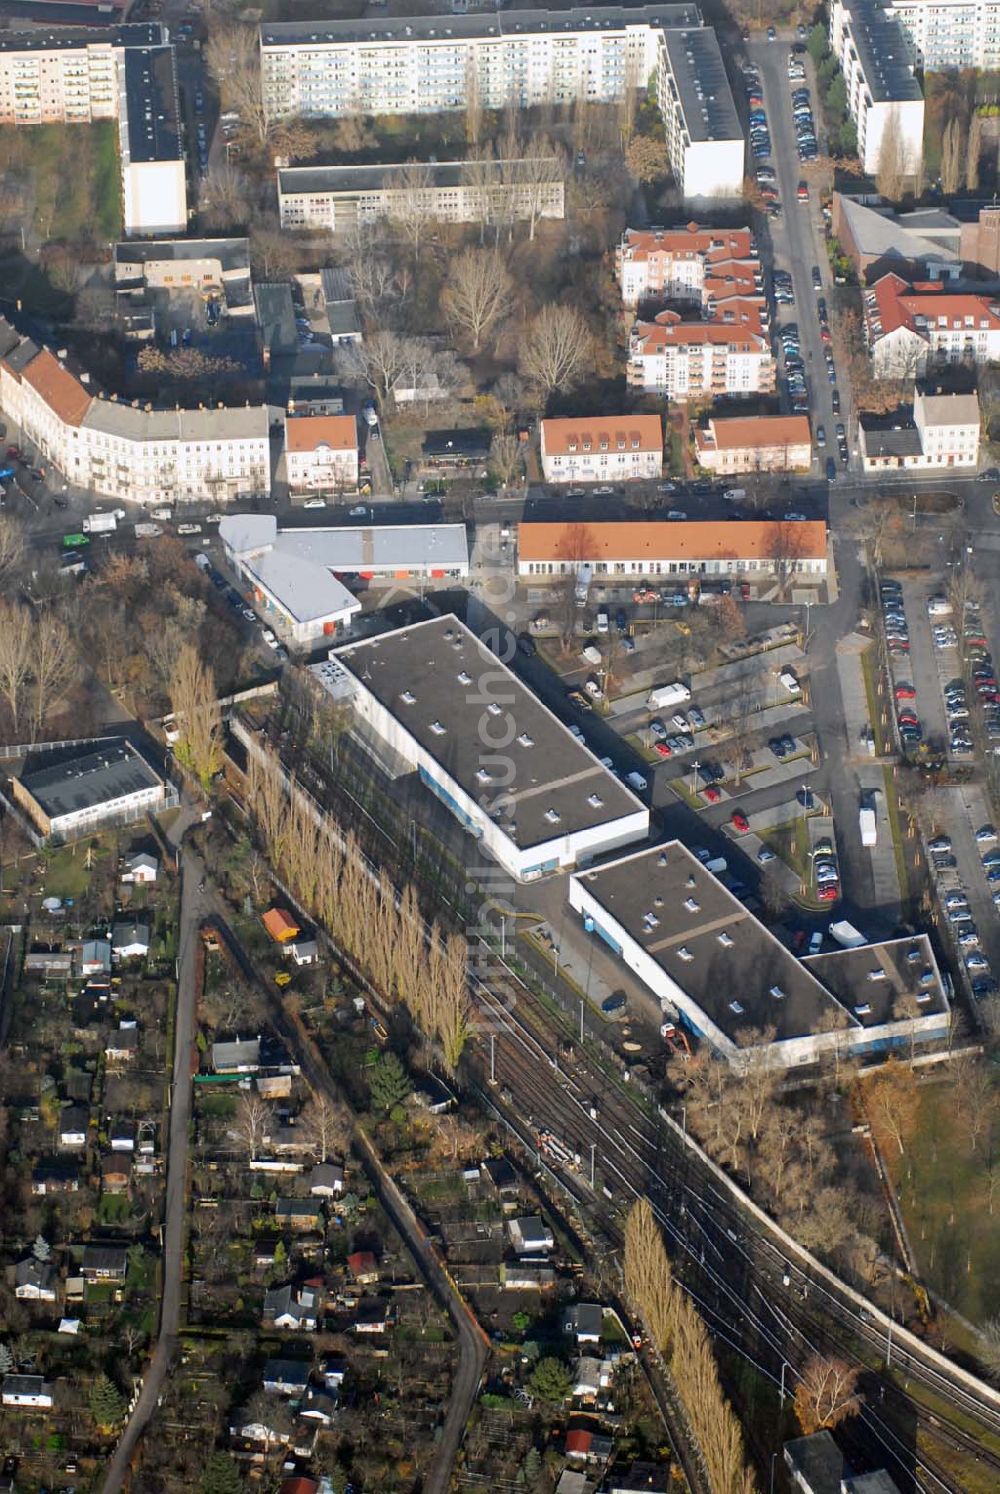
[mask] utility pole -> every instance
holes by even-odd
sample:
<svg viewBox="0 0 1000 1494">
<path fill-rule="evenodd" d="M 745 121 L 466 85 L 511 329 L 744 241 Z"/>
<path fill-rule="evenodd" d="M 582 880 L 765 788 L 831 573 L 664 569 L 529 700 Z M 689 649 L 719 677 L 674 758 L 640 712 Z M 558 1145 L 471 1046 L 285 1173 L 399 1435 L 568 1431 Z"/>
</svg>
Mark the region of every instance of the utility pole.
<svg viewBox="0 0 1000 1494">
<path fill-rule="evenodd" d="M 590 1184 L 593 1191 L 595 1185 L 595 1166 L 596 1142 L 592 1141 L 590 1144 L 591 1152 Z"/>
<path fill-rule="evenodd" d="M 583 1044 L 584 1040 L 584 999 L 581 997 L 579 1005 L 580 1029 L 580 1043 Z"/>
<path fill-rule="evenodd" d="M 491 1086 L 496 1084 L 495 1065 L 495 1034 L 490 1034 L 490 1082 Z"/>
</svg>

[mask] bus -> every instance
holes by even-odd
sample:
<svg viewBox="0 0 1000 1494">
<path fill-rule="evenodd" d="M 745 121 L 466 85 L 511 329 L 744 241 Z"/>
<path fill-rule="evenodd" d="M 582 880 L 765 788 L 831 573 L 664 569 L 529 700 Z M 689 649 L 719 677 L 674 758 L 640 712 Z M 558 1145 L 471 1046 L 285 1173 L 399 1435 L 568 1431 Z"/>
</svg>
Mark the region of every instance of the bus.
<svg viewBox="0 0 1000 1494">
<path fill-rule="evenodd" d="M 65 550 L 79 548 L 90 544 L 90 540 L 88 535 L 81 533 L 65 534 L 62 539 L 62 548 Z"/>
</svg>

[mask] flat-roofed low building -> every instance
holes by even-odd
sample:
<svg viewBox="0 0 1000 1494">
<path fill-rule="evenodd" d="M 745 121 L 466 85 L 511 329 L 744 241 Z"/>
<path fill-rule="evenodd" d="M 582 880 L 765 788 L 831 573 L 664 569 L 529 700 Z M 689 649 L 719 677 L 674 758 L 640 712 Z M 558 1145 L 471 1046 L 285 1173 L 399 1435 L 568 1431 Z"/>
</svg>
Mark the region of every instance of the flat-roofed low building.
<svg viewBox="0 0 1000 1494">
<path fill-rule="evenodd" d="M 773 1028 L 775 1035 L 766 1052 L 776 1066 L 789 1068 L 818 1061 L 829 1055 L 868 1055 L 944 1037 L 950 1021 L 947 997 L 929 939 L 924 934 L 798 959 L 681 842 L 673 841 L 571 876 L 568 900 L 588 931 L 603 940 L 658 1000 L 663 1013 L 709 1044 L 737 1070 L 759 1049 L 754 1033 Z M 897 1017 L 902 1006 L 911 1014 Z"/>
<path fill-rule="evenodd" d="M 774 471 L 808 471 L 812 461 L 812 442 L 809 418 L 804 415 L 710 418 L 705 426 L 695 431 L 695 450 L 699 465 L 717 476 Z"/>
<path fill-rule="evenodd" d="M 157 309 L 166 310 L 174 301 L 201 302 L 209 308 L 207 315 L 249 321 L 254 313 L 248 238 L 128 240 L 115 245 L 114 264 L 117 314 L 126 327 L 142 330 L 141 313 L 146 312 L 151 327 L 155 328 Z"/>
<path fill-rule="evenodd" d="M 522 522 L 518 528 L 518 574 L 523 579 L 574 574 L 588 566 L 596 577 L 729 576 L 737 574 L 770 573 L 823 577 L 828 571 L 828 529 L 823 521 L 730 520 L 726 521 L 668 521 Z"/>
<path fill-rule="evenodd" d="M 413 162 L 378 165 L 308 166 L 279 169 L 277 174 L 280 223 L 284 229 L 322 228 L 332 232 L 347 232 L 357 225 L 388 218 L 422 219 L 448 223 L 503 223 L 564 218 L 564 168 L 554 155 L 537 159 L 465 161 Z"/>
<path fill-rule="evenodd" d="M 302 416 L 286 416 L 285 427 L 286 474 L 290 493 L 335 493 L 346 490 L 356 491 L 359 478 L 359 459 L 357 421 L 354 415 L 306 415 Z"/>
<path fill-rule="evenodd" d="M 7 780 L 10 798 L 43 841 L 58 844 L 93 832 L 100 824 L 134 821 L 167 806 L 168 784 L 131 743 L 123 739 L 106 739 L 79 747 L 30 754 L 18 775 Z"/>
<path fill-rule="evenodd" d="M 662 474 L 663 451 L 663 431 L 660 416 L 650 414 L 547 419 L 540 423 L 540 445 L 543 476 L 547 482 L 556 483 L 626 481 L 658 478 Z"/>
<path fill-rule="evenodd" d="M 360 724 L 418 774 L 421 780 L 512 877 L 522 883 L 581 863 L 600 853 L 646 837 L 649 811 L 471 630 L 450 614 L 338 649 L 333 657 L 354 679 L 353 707 Z"/>
<path fill-rule="evenodd" d="M 224 518 L 219 530 L 229 561 L 252 582 L 260 560 L 267 555 L 279 555 L 304 566 L 318 566 L 332 574 L 354 577 L 369 583 L 461 579 L 470 573 L 467 533 L 464 524 L 362 525 L 332 528 L 279 528 L 275 515 L 241 515 Z"/>
</svg>

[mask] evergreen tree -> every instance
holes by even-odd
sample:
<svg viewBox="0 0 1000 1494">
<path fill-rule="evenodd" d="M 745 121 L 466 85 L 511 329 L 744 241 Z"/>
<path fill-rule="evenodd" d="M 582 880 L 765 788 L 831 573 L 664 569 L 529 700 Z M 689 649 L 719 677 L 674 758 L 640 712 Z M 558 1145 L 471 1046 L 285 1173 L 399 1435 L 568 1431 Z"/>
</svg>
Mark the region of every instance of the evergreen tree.
<svg viewBox="0 0 1000 1494">
<path fill-rule="evenodd" d="M 202 1494 L 242 1494 L 244 1483 L 238 1467 L 228 1455 L 222 1452 L 215 1452 L 210 1457 L 205 1467 L 200 1488 Z"/>
<path fill-rule="evenodd" d="M 14 1361 L 12 1353 L 6 1344 L 0 1343 L 0 1373 L 5 1375 L 11 1373 L 14 1368 Z"/>
<path fill-rule="evenodd" d="M 32 1249 L 32 1254 L 35 1260 L 41 1263 L 45 1263 L 49 1261 L 51 1256 L 51 1248 L 43 1236 L 39 1233 L 34 1242 Z"/>
<path fill-rule="evenodd" d="M 117 1427 L 124 1416 L 126 1407 L 124 1399 L 112 1381 L 105 1375 L 100 1375 L 95 1381 L 90 1392 L 88 1404 L 99 1430 L 110 1431 Z"/>
<path fill-rule="evenodd" d="M 396 1106 L 402 1104 L 411 1092 L 412 1086 L 409 1076 L 397 1056 L 390 1051 L 381 1055 L 368 1074 L 369 1088 L 373 1105 L 379 1110 L 389 1112 Z"/>
<path fill-rule="evenodd" d="M 573 1380 L 565 1364 L 555 1357 L 546 1357 L 539 1361 L 530 1378 L 529 1383 L 531 1390 L 542 1400 L 553 1403 L 559 1403 L 565 1400 L 573 1388 Z"/>
</svg>

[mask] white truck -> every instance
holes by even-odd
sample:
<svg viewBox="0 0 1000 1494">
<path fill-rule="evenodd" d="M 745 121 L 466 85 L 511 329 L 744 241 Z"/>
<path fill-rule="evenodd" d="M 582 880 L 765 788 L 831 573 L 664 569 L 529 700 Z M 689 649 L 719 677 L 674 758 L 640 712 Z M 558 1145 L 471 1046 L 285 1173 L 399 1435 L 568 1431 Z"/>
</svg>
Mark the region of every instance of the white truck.
<svg viewBox="0 0 1000 1494">
<path fill-rule="evenodd" d="M 137 538 L 148 538 L 157 537 L 163 534 L 162 528 L 158 524 L 146 522 L 139 522 L 134 525 Z"/>
<path fill-rule="evenodd" d="M 592 568 L 588 565 L 582 565 L 577 575 L 575 587 L 575 601 L 578 608 L 586 607 L 592 578 Z"/>
<path fill-rule="evenodd" d="M 859 824 L 862 846 L 872 848 L 877 845 L 877 824 L 876 811 L 872 804 L 860 806 L 859 815 Z"/>
<path fill-rule="evenodd" d="M 93 513 L 84 517 L 82 525 L 83 533 L 108 533 L 116 531 L 119 520 L 125 518 L 125 512 L 122 508 L 111 511 Z"/>
<path fill-rule="evenodd" d="M 864 935 L 846 920 L 840 920 L 829 925 L 828 933 L 831 938 L 844 949 L 863 947 L 869 942 Z"/>
<path fill-rule="evenodd" d="M 689 701 L 691 697 L 690 689 L 681 682 L 674 683 L 653 688 L 647 698 L 646 705 L 649 710 L 662 710 L 670 706 L 683 703 Z"/>
</svg>

